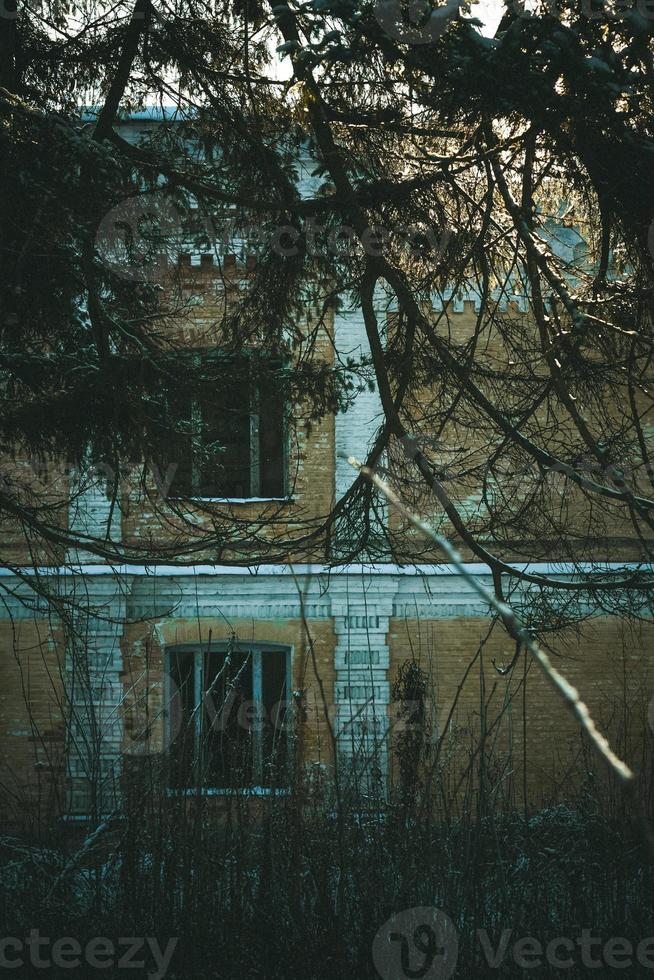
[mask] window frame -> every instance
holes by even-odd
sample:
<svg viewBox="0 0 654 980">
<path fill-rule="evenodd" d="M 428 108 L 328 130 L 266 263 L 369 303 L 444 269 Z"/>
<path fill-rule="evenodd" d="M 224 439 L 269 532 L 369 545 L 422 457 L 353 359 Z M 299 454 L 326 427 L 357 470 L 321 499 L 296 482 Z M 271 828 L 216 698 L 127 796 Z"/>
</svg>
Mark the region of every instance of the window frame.
<svg viewBox="0 0 654 980">
<path fill-rule="evenodd" d="M 230 645 L 226 640 L 208 643 L 183 643 L 167 645 L 163 651 L 164 665 L 164 692 L 163 729 L 165 753 L 169 754 L 173 741 L 171 709 L 173 689 L 170 667 L 171 657 L 178 653 L 190 653 L 194 654 L 193 673 L 194 731 L 193 735 L 194 757 L 193 768 L 196 774 L 199 760 L 198 746 L 201 739 L 203 713 L 201 709 L 202 685 L 205 655 L 214 652 L 222 653 L 229 651 Z M 285 682 L 287 711 L 293 712 L 292 691 L 292 672 L 295 647 L 291 644 L 257 641 L 237 644 L 235 648 L 239 653 L 249 653 L 252 657 L 252 691 L 254 704 L 262 704 L 262 678 L 261 657 L 267 651 L 280 651 L 285 653 L 286 659 Z M 285 796 L 291 794 L 291 786 L 271 787 L 255 784 L 244 787 L 221 787 L 201 786 L 197 784 L 187 787 L 166 787 L 167 794 L 174 796 Z M 285 733 L 288 760 L 292 765 L 294 746 L 292 732 L 287 726 Z M 262 767 L 262 732 L 258 731 L 254 736 L 259 743 L 255 750 L 258 768 Z"/>
<path fill-rule="evenodd" d="M 204 495 L 194 492 L 188 495 L 172 492 L 167 495 L 169 500 L 197 501 L 240 504 L 262 502 L 289 502 L 293 499 L 289 492 L 289 426 L 288 407 L 284 403 L 282 414 L 281 443 L 282 493 L 274 496 L 260 496 L 261 473 L 259 433 L 260 417 L 260 388 L 255 383 L 253 376 L 249 373 L 248 383 L 249 446 L 248 450 L 250 487 L 251 491 L 250 495 L 245 497 Z M 197 399 L 191 399 L 191 440 L 201 438 L 202 420 L 201 402 Z M 221 356 L 221 348 L 200 348 L 190 352 L 194 366 L 199 368 L 204 354 Z M 191 482 L 197 487 L 202 482 L 196 456 L 191 448 Z M 245 359 L 251 361 L 253 357 L 261 356 L 259 351 L 248 351 L 241 355 Z M 228 362 L 237 358 L 224 353 L 224 360 Z"/>
</svg>

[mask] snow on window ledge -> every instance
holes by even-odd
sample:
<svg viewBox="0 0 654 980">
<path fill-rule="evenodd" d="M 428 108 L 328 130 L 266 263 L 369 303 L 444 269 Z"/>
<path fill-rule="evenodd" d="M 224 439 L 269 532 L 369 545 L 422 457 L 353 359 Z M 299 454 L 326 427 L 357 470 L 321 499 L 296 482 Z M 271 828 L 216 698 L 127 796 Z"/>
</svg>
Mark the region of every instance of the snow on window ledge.
<svg viewBox="0 0 654 980">
<path fill-rule="evenodd" d="M 289 503 L 294 502 L 295 497 L 289 496 L 251 497 L 224 497 L 202 496 L 190 496 L 188 497 L 169 497 L 169 499 L 196 502 L 239 504 L 277 502 Z"/>
<path fill-rule="evenodd" d="M 286 796 L 291 795 L 291 788 L 278 788 L 255 786 L 254 787 L 214 788 L 207 787 L 203 788 L 195 788 L 179 789 L 167 788 L 166 795 L 170 797 L 181 796 L 187 797 L 200 796 Z"/>
</svg>

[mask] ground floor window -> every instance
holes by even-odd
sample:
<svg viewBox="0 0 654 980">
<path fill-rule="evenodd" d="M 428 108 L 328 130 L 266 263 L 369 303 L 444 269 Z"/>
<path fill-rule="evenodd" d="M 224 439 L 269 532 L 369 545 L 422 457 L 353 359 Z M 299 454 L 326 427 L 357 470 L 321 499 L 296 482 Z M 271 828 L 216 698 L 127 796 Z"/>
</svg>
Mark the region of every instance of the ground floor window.
<svg viewBox="0 0 654 980">
<path fill-rule="evenodd" d="M 288 699 L 290 688 L 290 649 L 274 645 L 248 645 L 244 647 L 231 644 L 202 650 L 188 647 L 175 648 L 167 652 L 167 724 L 169 751 L 169 785 L 176 789 L 232 790 L 247 789 L 283 789 L 289 786 L 291 710 Z"/>
</svg>

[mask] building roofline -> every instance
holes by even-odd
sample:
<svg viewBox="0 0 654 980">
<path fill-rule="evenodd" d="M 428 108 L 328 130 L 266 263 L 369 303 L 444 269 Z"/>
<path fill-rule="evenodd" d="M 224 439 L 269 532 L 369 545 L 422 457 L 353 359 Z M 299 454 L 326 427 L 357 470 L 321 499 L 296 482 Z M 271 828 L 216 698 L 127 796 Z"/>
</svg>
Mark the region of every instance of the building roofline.
<svg viewBox="0 0 654 980">
<path fill-rule="evenodd" d="M 144 107 L 138 110 L 128 111 L 119 111 L 116 117 L 116 124 L 127 124 L 144 122 L 183 121 L 190 119 L 195 115 L 195 110 L 172 105 L 164 106 L 159 105 Z M 82 108 L 81 117 L 84 122 L 91 122 L 97 119 L 101 106 L 90 106 Z"/>
</svg>

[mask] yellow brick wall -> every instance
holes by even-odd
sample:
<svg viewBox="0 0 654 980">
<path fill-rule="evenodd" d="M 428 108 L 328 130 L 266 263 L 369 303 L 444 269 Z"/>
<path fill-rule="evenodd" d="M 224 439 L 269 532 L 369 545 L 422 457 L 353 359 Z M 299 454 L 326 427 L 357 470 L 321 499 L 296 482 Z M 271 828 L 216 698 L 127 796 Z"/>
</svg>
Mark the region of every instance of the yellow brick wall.
<svg viewBox="0 0 654 980">
<path fill-rule="evenodd" d="M 524 784 L 532 807 L 575 796 L 590 772 L 596 785 L 605 778 L 602 763 L 585 749 L 577 721 L 569 715 L 536 666 L 528 660 L 524 695 L 525 661 L 521 657 L 511 673 L 500 675 L 492 665 L 507 666 L 514 655 L 514 644 L 499 626 L 490 633 L 488 619 L 471 618 L 435 620 L 391 619 L 389 633 L 391 684 L 404 660 L 414 657 L 428 673 L 435 720 L 434 735 L 443 737 L 439 758 L 446 768 L 444 782 L 454 804 L 460 804 L 467 786 L 466 771 L 473 759 L 474 785 L 478 787 L 481 743 L 486 749 L 486 789 L 493 806 L 522 805 Z M 174 644 L 229 640 L 232 627 L 240 641 L 281 643 L 293 648 L 293 689 L 304 691 L 305 720 L 301 730 L 302 761 L 332 764 L 332 747 L 316 672 L 320 675 L 332 720 L 334 716 L 334 631 L 331 619 L 308 622 L 315 660 L 300 620 L 258 621 L 243 619 L 227 624 L 219 618 L 171 619 L 127 625 L 123 640 L 124 750 L 127 767 L 149 759 L 156 764 L 163 747 L 163 649 Z M 61 811 L 65 795 L 64 754 L 66 705 L 64 694 L 62 646 L 47 621 L 0 623 L 0 743 L 1 825 L 35 823 Z M 561 634 L 549 640 L 554 663 L 578 689 L 598 724 L 618 753 L 639 771 L 648 759 L 644 747 L 652 740 L 650 699 L 654 686 L 654 670 L 650 654 L 654 641 L 654 624 L 627 626 L 608 616 L 585 622 L 582 633 Z M 392 779 L 398 779 L 398 760 L 391 750 Z M 142 738 L 146 720 L 150 723 L 148 738 Z"/>
<path fill-rule="evenodd" d="M 450 420 L 438 434 L 430 422 L 434 413 L 434 392 L 425 387 L 414 387 L 405 398 L 403 418 L 414 420 L 408 427 L 431 462 L 447 474 L 449 463 L 457 470 L 477 470 L 466 478 L 444 479 L 443 486 L 471 532 L 496 555 L 505 559 L 554 560 L 562 555 L 582 561 L 601 560 L 649 560 L 649 554 L 635 530 L 625 505 L 577 489 L 562 473 L 550 472 L 540 484 L 537 464 L 512 450 L 512 446 L 473 406 L 464 409 L 465 401 L 458 402 L 455 423 Z M 400 442 L 392 438 L 389 453 L 392 481 L 406 504 L 450 537 L 457 537 L 435 494 L 428 491 Z M 477 509 L 481 483 L 480 472 L 501 445 L 502 462 L 498 467 L 503 487 L 505 517 L 497 528 L 504 539 L 502 543 L 486 532 L 487 508 Z M 520 371 L 518 356 L 493 325 L 485 323 L 478 337 L 474 360 L 490 371 Z M 440 559 L 437 551 L 393 508 L 388 521 L 395 536 L 395 557 L 402 561 Z M 456 344 L 465 345 L 474 334 L 477 318 L 472 301 L 465 301 L 462 312 L 455 312 L 450 305 L 445 313 L 429 312 L 438 335 Z M 543 409 L 537 418 L 554 432 L 563 450 L 546 443 L 543 448 L 568 455 L 569 447 L 581 442 L 567 411 L 554 399 L 554 408 Z M 552 515 L 553 523 L 543 519 L 526 520 L 526 528 L 512 527 L 511 515 L 533 490 L 538 487 L 537 506 Z M 535 326 L 529 315 L 522 312 L 511 302 L 501 318 L 524 333 L 529 345 L 539 345 Z M 614 418 L 610 427 L 617 432 L 630 412 L 626 388 L 622 399 L 612 408 L 606 403 L 601 408 Z M 635 481 L 631 489 L 649 496 L 652 488 L 642 466 L 631 474 Z M 607 434 L 592 421 L 598 410 L 578 400 L 577 407 L 582 414 L 590 409 L 590 429 L 598 441 Z M 643 420 L 651 419 L 651 407 L 639 392 L 635 398 Z M 586 477 L 611 486 L 611 474 L 585 469 Z M 549 375 L 542 357 L 529 366 L 535 375 Z M 579 466 L 590 466 L 590 450 L 582 448 Z M 450 407 L 458 393 L 455 385 L 440 410 Z M 461 543 L 460 550 L 465 560 L 479 560 Z M 389 334 L 396 330 L 397 314 L 389 315 Z M 498 394 L 489 388 L 485 393 L 497 404 Z M 556 528 L 566 527 L 564 542 Z M 438 435 L 438 446 L 430 445 L 430 438 Z M 625 471 L 630 472 L 629 460 L 623 461 Z M 477 384 L 485 391 L 484 381 L 478 378 Z M 647 540 L 647 529 L 638 531 Z M 462 345 L 459 358 L 467 356 Z M 508 399 L 504 411 L 511 407 Z"/>
<path fill-rule="evenodd" d="M 25 508 L 28 515 L 33 507 L 39 508 L 38 516 L 40 521 L 52 528 L 55 537 L 48 539 L 38 533 L 29 520 L 25 521 L 10 515 L 5 510 L 0 516 L 0 563 L 8 564 L 55 566 L 63 562 L 65 549 L 55 538 L 59 530 L 65 531 L 68 525 L 68 499 L 70 483 L 64 460 L 39 459 L 5 459 L 0 460 L 2 478 L 7 480 L 12 489 L 12 493 Z"/>
<path fill-rule="evenodd" d="M 4 620 L 0 625 L 0 826 L 35 825 L 61 811 L 65 787 L 64 753 L 66 705 L 64 695 L 63 658 L 61 638 L 52 632 L 51 625 L 46 621 Z"/>
<path fill-rule="evenodd" d="M 568 712 L 535 663 L 528 660 L 525 689 L 523 657 L 505 677 L 494 670 L 493 659 L 500 668 L 511 663 L 516 646 L 500 626 L 489 635 L 489 620 L 473 618 L 425 621 L 392 619 L 390 625 L 391 679 L 404 661 L 414 657 L 429 674 L 438 731 L 442 734 L 451 715 L 441 758 L 451 760 L 452 775 L 463 774 L 485 728 L 487 750 L 496 755 L 501 767 L 489 771 L 489 779 L 499 803 L 510 793 L 514 802 L 522 802 L 525 771 L 528 797 L 534 806 L 548 801 L 552 797 L 567 798 L 578 789 L 589 768 L 595 779 L 604 778 L 603 764 L 592 754 L 589 761 L 583 752 L 579 724 Z M 548 639 L 554 664 L 579 691 L 601 730 L 610 737 L 612 745 L 638 770 L 643 764 L 643 746 L 653 737 L 648 722 L 648 709 L 654 689 L 654 665 L 650 657 L 654 642 L 654 625 L 650 623 L 630 627 L 613 618 L 598 618 L 584 623 L 581 636 L 571 631 Z M 526 739 L 522 736 L 526 713 Z M 474 765 L 478 773 L 478 753 Z"/>
</svg>

